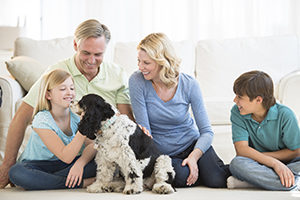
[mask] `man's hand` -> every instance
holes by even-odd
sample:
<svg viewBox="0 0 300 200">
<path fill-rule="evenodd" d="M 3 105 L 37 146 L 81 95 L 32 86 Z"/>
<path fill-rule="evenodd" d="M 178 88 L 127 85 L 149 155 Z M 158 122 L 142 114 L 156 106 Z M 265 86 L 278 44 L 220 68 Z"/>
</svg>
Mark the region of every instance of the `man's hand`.
<svg viewBox="0 0 300 200">
<path fill-rule="evenodd" d="M 0 167 L 0 188 L 4 188 L 10 183 L 9 179 L 9 175 L 8 175 L 10 167 L 11 166 L 9 166 L 2 164 Z"/>
<path fill-rule="evenodd" d="M 275 172 L 276 172 L 280 179 L 282 185 L 288 188 L 294 185 L 295 183 L 295 179 L 294 175 L 290 169 L 284 164 L 282 162 L 278 161 L 273 168 Z"/>
</svg>

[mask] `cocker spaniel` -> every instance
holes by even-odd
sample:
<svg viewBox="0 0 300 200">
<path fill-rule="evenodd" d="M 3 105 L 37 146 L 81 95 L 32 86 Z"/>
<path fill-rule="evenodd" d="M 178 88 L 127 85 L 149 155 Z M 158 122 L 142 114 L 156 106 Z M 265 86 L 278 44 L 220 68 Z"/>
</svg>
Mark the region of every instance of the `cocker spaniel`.
<svg viewBox="0 0 300 200">
<path fill-rule="evenodd" d="M 81 133 L 94 141 L 95 149 L 97 149 L 97 154 L 95 158 L 97 165 L 97 174 L 96 181 L 91 185 L 87 187 L 87 192 L 123 192 L 125 194 L 135 194 L 140 193 L 145 189 L 152 189 L 153 193 L 166 194 L 173 193 L 175 190 L 172 184 L 175 176 L 175 172 L 171 164 L 171 160 L 169 156 L 161 154 L 154 144 L 153 139 L 144 133 L 138 125 L 131 120 L 125 115 L 119 114 L 117 110 L 98 95 L 94 94 L 88 94 L 81 99 L 78 103 L 77 109 L 79 114 L 83 112 L 81 120 L 79 124 L 78 129 Z M 123 175 L 118 177 L 117 174 Z M 121 173 L 115 173 L 119 171 Z"/>
</svg>

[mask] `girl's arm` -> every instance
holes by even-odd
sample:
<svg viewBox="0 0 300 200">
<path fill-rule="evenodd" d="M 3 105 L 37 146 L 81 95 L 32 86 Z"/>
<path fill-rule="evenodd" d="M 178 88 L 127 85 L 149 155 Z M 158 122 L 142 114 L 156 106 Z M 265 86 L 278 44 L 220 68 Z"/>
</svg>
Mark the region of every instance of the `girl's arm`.
<svg viewBox="0 0 300 200">
<path fill-rule="evenodd" d="M 96 149 L 94 149 L 92 140 L 86 138 L 86 143 L 85 141 L 86 146 L 82 154 L 74 164 L 70 170 L 68 175 L 66 181 L 65 185 L 70 188 L 76 187 L 75 186 L 77 182 L 78 187 L 79 186 L 82 180 L 83 170 L 86 164 L 90 162 L 94 157 L 96 154 Z"/>
<path fill-rule="evenodd" d="M 81 148 L 86 138 L 87 137 L 83 135 L 78 131 L 72 141 L 67 145 L 65 145 L 59 137 L 54 131 L 47 129 L 33 128 L 34 130 L 39 136 L 48 149 L 57 157 L 62 161 L 66 163 L 71 163 L 77 155 Z"/>
</svg>

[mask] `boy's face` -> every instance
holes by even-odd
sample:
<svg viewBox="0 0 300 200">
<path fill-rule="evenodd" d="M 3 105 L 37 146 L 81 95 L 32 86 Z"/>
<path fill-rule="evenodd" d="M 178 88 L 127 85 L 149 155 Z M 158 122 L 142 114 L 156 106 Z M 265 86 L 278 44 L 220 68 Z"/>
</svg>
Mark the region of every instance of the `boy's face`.
<svg viewBox="0 0 300 200">
<path fill-rule="evenodd" d="M 240 96 L 241 95 L 236 95 L 234 99 L 234 101 L 238 107 L 239 110 L 241 115 L 245 115 L 255 113 L 262 107 L 261 103 L 262 101 L 260 96 L 259 98 L 259 96 L 255 98 L 251 101 L 250 102 L 250 98 L 246 95 Z"/>
</svg>

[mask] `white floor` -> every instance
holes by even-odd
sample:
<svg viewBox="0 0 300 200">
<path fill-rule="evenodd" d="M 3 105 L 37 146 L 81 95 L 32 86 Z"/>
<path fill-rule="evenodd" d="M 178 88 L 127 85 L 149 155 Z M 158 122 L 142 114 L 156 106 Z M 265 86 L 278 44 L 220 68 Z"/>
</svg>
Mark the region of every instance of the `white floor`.
<svg viewBox="0 0 300 200">
<path fill-rule="evenodd" d="M 12 188 L 0 189 L 0 200 L 21 200 L 25 199 L 32 200 L 70 200 L 68 199 L 77 200 L 124 200 L 128 199 L 133 200 L 197 200 L 263 200 L 279 200 L 300 199 L 300 192 L 280 192 L 268 191 L 253 189 L 246 189 L 240 190 L 236 189 L 232 190 L 226 189 L 214 189 L 202 187 L 196 187 L 192 188 L 185 188 L 177 189 L 177 192 L 169 195 L 161 195 L 155 194 L 149 191 L 146 191 L 140 194 L 134 195 L 126 195 L 119 193 L 88 193 L 85 189 L 65 190 L 32 191 L 25 191 L 19 188 Z"/>
</svg>

